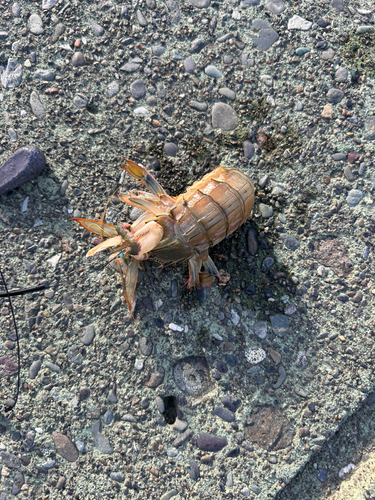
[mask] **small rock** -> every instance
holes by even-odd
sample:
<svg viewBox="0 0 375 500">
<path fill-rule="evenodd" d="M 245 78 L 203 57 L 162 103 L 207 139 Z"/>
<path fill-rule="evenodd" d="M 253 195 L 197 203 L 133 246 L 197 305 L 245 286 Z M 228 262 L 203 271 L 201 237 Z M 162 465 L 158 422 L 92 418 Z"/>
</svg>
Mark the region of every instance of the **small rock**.
<svg viewBox="0 0 375 500">
<path fill-rule="evenodd" d="M 29 369 L 29 378 L 31 379 L 35 379 L 40 369 L 42 362 L 43 361 L 39 359 L 39 360 L 34 361 L 31 365 Z"/>
<path fill-rule="evenodd" d="M 174 157 L 177 155 L 178 149 L 177 145 L 174 143 L 170 142 L 166 142 L 164 145 L 164 150 L 167 155 L 167 156 Z"/>
<path fill-rule="evenodd" d="M 287 233 L 281 233 L 279 237 L 280 239 L 288 249 L 294 251 L 298 249 L 300 245 L 300 242 L 293 236 Z"/>
<path fill-rule="evenodd" d="M 277 314 L 273 316 L 270 316 L 271 325 L 273 330 L 276 335 L 280 337 L 284 337 L 288 331 L 289 325 L 289 320 L 287 316 L 281 314 Z"/>
<path fill-rule="evenodd" d="M 321 53 L 321 59 L 324 60 L 332 60 L 335 56 L 335 51 L 331 48 L 330 48 Z"/>
<path fill-rule="evenodd" d="M 363 192 L 357 189 L 353 189 L 348 192 L 348 195 L 346 199 L 347 202 L 350 207 L 354 207 L 357 206 L 362 199 L 363 197 Z"/>
<path fill-rule="evenodd" d="M 213 78 L 222 78 L 222 74 L 215 66 L 211 65 L 207 66 L 205 69 L 206 76 L 207 75 Z"/>
<path fill-rule="evenodd" d="M 186 72 L 190 74 L 194 73 L 196 67 L 195 64 L 194 60 L 190 57 L 187 57 L 184 61 L 184 67 Z"/>
<path fill-rule="evenodd" d="M 6 160 L 0 168 L 0 195 L 36 178 L 45 167 L 46 161 L 44 154 L 35 146 L 25 146 L 18 149 Z"/>
<path fill-rule="evenodd" d="M 79 337 L 81 341 L 84 345 L 90 345 L 92 342 L 94 338 L 95 334 L 95 330 L 93 325 L 87 325 L 84 329 L 80 331 L 79 336 Z"/>
<path fill-rule="evenodd" d="M 329 103 L 337 104 L 341 102 L 345 95 L 343 91 L 339 89 L 333 88 L 331 88 L 327 93 L 326 97 Z"/>
<path fill-rule="evenodd" d="M 30 105 L 33 113 L 37 118 L 41 119 L 45 117 L 46 116 L 46 112 L 44 107 L 40 100 L 39 96 L 36 91 L 32 91 L 30 97 Z"/>
<path fill-rule="evenodd" d="M 328 104 L 324 106 L 321 115 L 324 118 L 328 118 L 328 119 L 332 117 L 333 111 L 332 107 Z"/>
<path fill-rule="evenodd" d="M 206 44 L 204 40 L 198 38 L 194 40 L 193 40 L 191 44 L 190 51 L 192 53 L 198 53 L 204 48 Z"/>
<path fill-rule="evenodd" d="M 263 218 L 268 218 L 272 217 L 273 213 L 273 207 L 262 203 L 259 204 L 259 209 Z"/>
<path fill-rule="evenodd" d="M 198 448 L 202 451 L 206 451 L 217 452 L 221 450 L 226 447 L 228 443 L 226 438 L 204 433 L 203 433 L 198 436 L 197 444 Z"/>
<path fill-rule="evenodd" d="M 21 82 L 23 73 L 22 66 L 13 59 L 9 57 L 5 71 L 3 66 L 0 66 L 0 76 L 1 82 L 4 88 L 13 88 L 19 86 Z"/>
<path fill-rule="evenodd" d="M 54 431 L 52 434 L 52 439 L 54 443 L 55 447 L 56 453 L 63 457 L 63 458 L 69 462 L 74 462 L 78 459 L 79 455 L 78 449 L 72 441 L 66 436 L 60 432 Z"/>
<path fill-rule="evenodd" d="M 266 0 L 266 4 L 265 5 L 268 10 L 273 14 L 275 15 L 279 15 L 281 13 L 285 10 L 285 6 L 283 1 L 281 0 Z"/>
<path fill-rule="evenodd" d="M 146 94 L 146 88 L 144 83 L 142 79 L 138 79 L 131 83 L 130 88 L 131 93 L 133 98 L 138 99 L 136 100 L 143 98 Z"/>
<path fill-rule="evenodd" d="M 89 19 L 88 21 L 91 27 L 93 33 L 97 36 L 102 36 L 104 32 L 104 30 L 102 26 L 101 26 L 96 22 L 92 19 Z"/>
<path fill-rule="evenodd" d="M 254 328 L 254 332 L 258 337 L 262 339 L 266 338 L 267 334 L 267 325 L 265 322 L 261 321 L 257 322 L 256 322 L 253 327 Z"/>
<path fill-rule="evenodd" d="M 342 83 L 347 81 L 348 77 L 348 70 L 344 67 L 340 67 L 336 70 L 335 75 L 335 79 L 338 83 Z"/>
<path fill-rule="evenodd" d="M 294 15 L 288 22 L 288 29 L 291 30 L 303 30 L 305 31 L 310 29 L 312 25 L 312 22 L 308 21 L 297 15 Z"/>
<path fill-rule="evenodd" d="M 38 14 L 34 13 L 33 14 L 32 13 L 28 19 L 27 24 L 27 26 L 29 31 L 34 34 L 39 35 L 44 33 L 43 24 L 42 20 Z"/>
<path fill-rule="evenodd" d="M 228 409 L 223 407 L 215 406 L 213 413 L 222 419 L 227 422 L 232 422 L 235 420 L 234 413 Z"/>
</svg>

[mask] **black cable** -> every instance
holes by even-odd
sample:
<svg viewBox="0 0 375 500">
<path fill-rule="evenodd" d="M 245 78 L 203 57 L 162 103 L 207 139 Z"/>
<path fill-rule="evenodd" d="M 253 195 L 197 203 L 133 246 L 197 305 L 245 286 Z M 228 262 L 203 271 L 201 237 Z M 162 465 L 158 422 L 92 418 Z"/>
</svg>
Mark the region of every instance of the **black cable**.
<svg viewBox="0 0 375 500">
<path fill-rule="evenodd" d="M 20 390 L 20 365 L 21 367 L 20 350 L 19 339 L 16 321 L 13 306 L 10 297 L 10 295 L 2 272 L 0 268 L 0 272 L 3 283 L 6 290 L 6 296 L 8 296 L 9 301 L 15 329 L 16 333 L 17 349 L 18 367 L 17 372 L 17 387 L 16 396 L 14 402 L 10 407 L 4 408 L 4 412 L 5 410 L 7 412 L 12 410 L 15 406 L 17 402 Z M 2 411 L 0 408 L 0 412 Z"/>
<path fill-rule="evenodd" d="M 10 291 L 8 291 L 4 293 L 0 293 L 0 297 L 7 297 L 21 295 L 25 295 L 23 294 L 39 291 L 43 290 L 47 287 L 44 285 L 38 285 L 40 286 L 25 289 Z"/>
</svg>

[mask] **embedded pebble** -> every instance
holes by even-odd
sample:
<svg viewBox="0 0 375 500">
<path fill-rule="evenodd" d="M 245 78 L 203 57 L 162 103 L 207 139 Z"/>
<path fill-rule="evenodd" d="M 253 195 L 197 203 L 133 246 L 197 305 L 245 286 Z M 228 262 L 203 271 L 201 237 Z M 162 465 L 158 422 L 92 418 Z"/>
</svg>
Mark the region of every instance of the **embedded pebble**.
<svg viewBox="0 0 375 500">
<path fill-rule="evenodd" d="M 222 78 L 222 73 L 214 66 L 210 65 L 206 67 L 205 70 L 206 75 L 207 75 L 213 78 Z"/>
<path fill-rule="evenodd" d="M 44 33 L 43 23 L 41 18 L 38 14 L 34 13 L 32 13 L 28 19 L 27 22 L 27 26 L 29 30 L 32 34 L 40 35 Z"/>
<path fill-rule="evenodd" d="M 201 433 L 198 438 L 197 443 L 198 448 L 202 451 L 218 452 L 228 445 L 227 438 L 205 433 Z"/>
<path fill-rule="evenodd" d="M 273 207 L 262 203 L 259 204 L 259 209 L 263 218 L 268 218 L 272 217 L 273 213 Z"/>
<path fill-rule="evenodd" d="M 293 15 L 293 17 L 289 19 L 288 24 L 288 29 L 291 30 L 301 30 L 306 31 L 310 29 L 313 23 L 297 15 Z"/>
<path fill-rule="evenodd" d="M 261 339 L 262 339 L 266 338 L 267 334 L 267 323 L 263 322 L 264 321 L 258 321 L 260 322 L 256 322 L 253 327 L 254 329 L 254 333 Z"/>
<path fill-rule="evenodd" d="M 25 146 L 18 149 L 0 166 L 0 195 L 36 178 L 43 170 L 46 164 L 46 160 L 44 155 L 36 146 Z"/>
<path fill-rule="evenodd" d="M 0 78 L 3 88 L 13 88 L 19 86 L 21 82 L 23 74 L 22 66 L 13 59 L 9 57 L 6 67 L 0 66 Z"/>
<path fill-rule="evenodd" d="M 132 96 L 133 97 L 138 100 L 139 99 L 143 98 L 146 94 L 146 88 L 144 83 L 142 79 L 137 79 L 130 85 L 130 89 Z"/>
<path fill-rule="evenodd" d="M 351 207 L 353 207 L 357 206 L 362 199 L 363 197 L 363 192 L 357 189 L 353 189 L 348 192 L 348 195 L 346 199 L 347 204 Z"/>
<path fill-rule="evenodd" d="M 270 316 L 271 325 L 273 330 L 276 335 L 280 337 L 284 337 L 288 331 L 289 327 L 289 320 L 287 316 L 281 314 L 277 314 L 273 316 Z"/>
</svg>

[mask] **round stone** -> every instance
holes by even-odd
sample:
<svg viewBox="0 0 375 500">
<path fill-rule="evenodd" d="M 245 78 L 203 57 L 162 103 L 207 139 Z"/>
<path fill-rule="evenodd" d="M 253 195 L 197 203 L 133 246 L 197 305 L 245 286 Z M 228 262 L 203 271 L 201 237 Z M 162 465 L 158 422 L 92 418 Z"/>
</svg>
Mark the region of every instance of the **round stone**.
<svg viewBox="0 0 375 500">
<path fill-rule="evenodd" d="M 233 108 L 229 105 L 224 103 L 215 103 L 212 109 L 212 127 L 215 129 L 220 129 L 226 131 L 234 130 L 238 125 L 238 119 L 237 114 Z"/>
<path fill-rule="evenodd" d="M 269 11 L 275 15 L 277 15 L 281 13 L 285 10 L 285 6 L 283 1 L 281 0 L 266 0 L 266 7 Z"/>
<path fill-rule="evenodd" d="M 331 88 L 327 93 L 326 97 L 327 97 L 328 102 L 335 104 L 337 104 L 341 102 L 341 101 L 344 97 L 344 93 L 342 90 L 334 88 Z"/>
<path fill-rule="evenodd" d="M 167 156 L 174 157 L 176 156 L 178 149 L 177 145 L 174 143 L 170 142 L 166 142 L 164 145 L 164 150 L 167 155 Z"/>
<path fill-rule="evenodd" d="M 357 206 L 362 199 L 363 197 L 363 192 L 357 189 L 353 189 L 348 192 L 348 195 L 346 199 L 347 202 L 350 207 L 354 207 Z"/>
<path fill-rule="evenodd" d="M 259 204 L 259 209 L 263 218 L 268 218 L 272 217 L 273 213 L 273 207 L 262 203 Z"/>
<path fill-rule="evenodd" d="M 30 32 L 37 35 L 42 34 L 44 33 L 43 24 L 42 20 L 38 14 L 34 13 L 29 16 L 27 23 L 27 26 Z"/>
<path fill-rule="evenodd" d="M 342 83 L 347 81 L 348 77 L 348 70 L 344 67 L 340 67 L 336 70 L 335 75 L 335 79 L 338 83 Z"/>
<path fill-rule="evenodd" d="M 192 74 L 195 70 L 196 67 L 195 64 L 194 60 L 190 57 L 188 57 L 184 60 L 184 64 L 185 70 L 186 72 Z"/>
<path fill-rule="evenodd" d="M 254 146 L 251 142 L 247 141 L 245 141 L 243 145 L 244 147 L 244 154 L 245 158 L 250 159 L 254 156 L 255 152 L 255 150 Z"/>
<path fill-rule="evenodd" d="M 213 78 L 222 78 L 222 74 L 215 66 L 211 65 L 207 66 L 205 69 L 206 76 L 207 75 Z"/>
<path fill-rule="evenodd" d="M 140 79 L 138 79 L 131 83 L 130 88 L 131 93 L 133 98 L 138 99 L 139 99 L 143 98 L 146 94 L 146 88 L 144 82 Z"/>
<path fill-rule="evenodd" d="M 82 52 L 78 51 L 79 52 L 75 52 L 72 58 L 72 63 L 74 67 L 78 67 L 83 66 L 85 65 L 85 61 L 84 56 Z"/>
</svg>

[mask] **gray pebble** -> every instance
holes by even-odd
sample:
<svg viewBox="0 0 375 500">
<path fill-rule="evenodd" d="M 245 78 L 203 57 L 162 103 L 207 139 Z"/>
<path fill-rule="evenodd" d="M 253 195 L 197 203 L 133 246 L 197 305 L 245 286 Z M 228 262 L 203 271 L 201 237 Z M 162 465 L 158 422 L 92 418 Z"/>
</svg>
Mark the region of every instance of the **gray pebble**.
<svg viewBox="0 0 375 500">
<path fill-rule="evenodd" d="M 328 102 L 335 104 L 336 104 L 340 103 L 342 99 L 343 99 L 345 94 L 344 93 L 342 90 L 334 88 L 331 88 L 327 93 L 326 97 Z"/>
<path fill-rule="evenodd" d="M 80 365 L 83 363 L 83 359 L 81 355 L 80 356 L 79 351 L 77 347 L 72 346 L 72 347 L 69 348 L 67 352 L 67 355 L 71 362 L 75 364 Z"/>
<path fill-rule="evenodd" d="M 257 254 L 259 250 L 259 242 L 257 237 L 257 233 L 256 229 L 252 228 L 249 228 L 247 235 L 247 248 L 251 256 L 252 255 L 253 256 Z"/>
<path fill-rule="evenodd" d="M 114 389 L 110 389 L 108 393 L 107 400 L 108 402 L 112 404 L 116 404 L 118 401 L 117 394 L 116 396 L 116 391 Z"/>
<path fill-rule="evenodd" d="M 45 156 L 39 149 L 34 146 L 26 146 L 16 150 L 3 164 L 0 168 L 0 194 L 4 193 L 36 178 L 39 174 L 45 168 L 46 162 Z"/>
<path fill-rule="evenodd" d="M 120 87 L 118 82 L 115 80 L 110 83 L 107 86 L 104 92 L 104 95 L 109 98 L 113 97 L 115 95 L 120 91 Z"/>
<path fill-rule="evenodd" d="M 170 500 L 170 499 L 178 494 L 178 491 L 175 489 L 173 489 L 163 494 L 160 498 L 160 500 Z"/>
<path fill-rule="evenodd" d="M 44 363 L 46 367 L 50 369 L 52 372 L 56 373 L 60 373 L 61 371 L 60 367 L 57 365 L 47 361 L 44 362 Z"/>
<path fill-rule="evenodd" d="M 174 0 L 166 0 L 166 2 L 165 3 L 169 11 L 171 23 L 177 25 L 180 21 L 181 17 L 179 8 L 177 2 Z"/>
<path fill-rule="evenodd" d="M 186 431 L 178 435 L 174 441 L 172 442 L 173 447 L 177 448 L 181 446 L 188 440 L 190 439 L 193 434 L 193 432 L 191 429 L 187 429 Z"/>
<path fill-rule="evenodd" d="M 190 0 L 190 1 L 195 7 L 200 8 L 205 8 L 209 7 L 210 3 L 211 0 Z"/>
<path fill-rule="evenodd" d="M 121 418 L 122 421 L 131 422 L 131 423 L 135 423 L 136 421 L 135 417 L 131 414 L 124 414 Z"/>
<path fill-rule="evenodd" d="M 52 44 L 56 43 L 60 37 L 64 32 L 65 31 L 65 27 L 62 23 L 58 23 L 54 28 L 51 36 L 49 41 L 51 45 Z"/>
<path fill-rule="evenodd" d="M 13 128 L 8 128 L 8 130 L 7 130 L 9 138 L 10 138 L 11 142 L 15 142 L 19 139 L 18 138 L 17 134 Z"/>
<path fill-rule="evenodd" d="M 175 157 L 177 154 L 178 148 L 176 144 L 171 142 L 166 142 L 164 145 L 164 150 L 167 155 L 171 157 Z"/>
<path fill-rule="evenodd" d="M 113 449 L 110 445 L 108 438 L 101 434 L 100 429 L 100 422 L 98 421 L 92 425 L 92 429 L 91 430 L 95 441 L 95 445 L 96 447 L 101 453 L 106 454 L 111 454 L 113 453 Z"/>
<path fill-rule="evenodd" d="M 252 67 L 255 65 L 255 61 L 251 56 L 250 58 L 250 54 L 246 53 L 242 53 L 241 56 L 241 64 L 246 67 Z"/>
<path fill-rule="evenodd" d="M 286 334 L 288 330 L 289 326 L 289 320 L 287 316 L 281 314 L 277 314 L 273 316 L 270 316 L 271 325 L 273 330 L 276 335 L 280 337 L 284 337 Z"/>
<path fill-rule="evenodd" d="M 119 482 L 123 482 L 125 478 L 124 474 L 121 472 L 111 472 L 110 474 L 110 478 L 115 481 Z"/>
<path fill-rule="evenodd" d="M 44 33 L 43 24 L 41 17 L 38 14 L 34 13 L 33 14 L 32 13 L 28 19 L 27 24 L 27 26 L 29 31 L 34 34 L 39 35 Z"/>
<path fill-rule="evenodd" d="M 82 329 L 79 333 L 79 337 L 81 341 L 84 345 L 90 345 L 92 342 L 94 338 L 95 334 L 95 330 L 93 325 L 88 325 Z"/>
<path fill-rule="evenodd" d="M 221 450 L 228 445 L 227 438 L 209 434 L 203 433 L 199 435 L 197 441 L 197 445 L 200 450 L 203 451 L 217 452 Z"/>
<path fill-rule="evenodd" d="M 229 105 L 224 103 L 214 103 L 212 110 L 212 127 L 215 129 L 220 129 L 226 131 L 234 130 L 238 124 L 238 119 L 237 114 L 233 108 Z"/>
<path fill-rule="evenodd" d="M 8 38 L 8 32 L 6 31 L 0 31 L 0 40 L 6 40 L 4 39 Z"/>
<path fill-rule="evenodd" d="M 366 138 L 369 140 L 375 140 L 375 116 L 370 116 L 366 118 L 364 122 L 366 133 Z"/>
<path fill-rule="evenodd" d="M 277 32 L 271 27 L 266 27 L 268 28 L 263 28 L 259 31 L 258 36 L 251 36 L 253 40 L 256 44 L 258 49 L 264 51 L 268 50 L 279 38 L 279 36 Z"/>
<path fill-rule="evenodd" d="M 194 61 L 191 57 L 187 57 L 184 61 L 184 67 L 186 72 L 192 74 L 195 70 L 196 66 Z"/>
<path fill-rule="evenodd" d="M 208 108 L 208 107 L 207 103 L 203 102 L 200 102 L 193 100 L 189 102 L 189 106 L 194 109 L 198 111 L 203 112 L 207 110 Z"/>
<path fill-rule="evenodd" d="M 357 27 L 357 33 L 359 34 L 374 33 L 375 29 L 374 30 L 374 26 L 368 25 L 369 26 L 363 25 Z"/>
<path fill-rule="evenodd" d="M 73 102 L 75 106 L 79 109 L 85 109 L 88 103 L 88 99 L 85 95 L 81 94 L 76 94 L 73 99 Z"/>
<path fill-rule="evenodd" d="M 139 343 L 139 348 L 142 355 L 147 356 L 151 355 L 153 348 L 153 344 L 151 340 L 147 337 L 141 337 Z"/>
<path fill-rule="evenodd" d="M 179 432 L 183 432 L 187 429 L 188 425 L 189 424 L 185 421 L 181 420 L 177 418 L 173 425 L 173 429 Z"/>
<path fill-rule="evenodd" d="M 23 73 L 22 66 L 13 59 L 9 58 L 5 70 L 3 66 L 0 66 L 1 82 L 4 88 L 13 88 L 19 86 L 21 82 Z"/>
<path fill-rule="evenodd" d="M 143 27 L 147 26 L 147 21 L 143 14 L 142 13 L 138 8 L 136 12 L 136 13 L 139 24 Z"/>
<path fill-rule="evenodd" d="M 146 4 L 147 6 L 150 10 L 154 10 L 156 7 L 156 1 L 154 0 L 146 0 Z"/>
<path fill-rule="evenodd" d="M 280 14 L 281 13 L 285 10 L 285 6 L 283 1 L 281 0 L 266 0 L 266 4 L 265 5 L 268 10 L 272 13 L 276 15 Z"/>
<path fill-rule="evenodd" d="M 342 83 L 347 81 L 348 77 L 348 70 L 344 67 L 340 67 L 336 70 L 335 75 L 335 79 L 338 83 Z"/>
<path fill-rule="evenodd" d="M 346 201 L 350 207 L 354 207 L 357 206 L 362 199 L 363 197 L 363 192 L 357 189 L 353 189 L 348 192 L 348 197 L 347 195 Z"/>
<path fill-rule="evenodd" d="M 31 365 L 29 369 L 29 378 L 31 379 L 35 379 L 40 369 L 42 362 L 42 360 L 40 359 L 35 361 L 31 364 Z"/>
<path fill-rule="evenodd" d="M 230 488 L 233 487 L 233 474 L 231 471 L 227 474 L 226 479 L 226 487 Z"/>
<path fill-rule="evenodd" d="M 259 209 L 263 218 L 268 218 L 272 217 L 273 213 L 273 207 L 262 203 L 259 204 Z"/>
<path fill-rule="evenodd" d="M 353 180 L 354 182 L 354 176 L 349 165 L 348 165 L 344 167 L 343 171 L 344 175 L 348 181 L 352 182 Z"/>
<path fill-rule="evenodd" d="M 190 52 L 193 53 L 198 53 L 204 48 L 206 44 L 205 41 L 199 38 L 196 39 L 191 42 Z"/>
<path fill-rule="evenodd" d="M 140 66 L 141 62 L 142 61 L 137 61 L 138 58 L 135 58 L 124 65 L 119 69 L 121 70 L 130 73 L 137 71 Z"/>
<path fill-rule="evenodd" d="M 324 60 L 331 60 L 333 59 L 335 55 L 335 51 L 331 48 L 330 48 L 321 53 L 321 59 Z"/>
<path fill-rule="evenodd" d="M 103 421 L 105 425 L 110 425 L 113 420 L 113 412 L 111 410 L 107 410 L 103 416 Z"/>
<path fill-rule="evenodd" d="M 215 66 L 211 65 L 210 65 L 205 68 L 205 74 L 213 78 L 222 78 L 222 74 Z"/>
<path fill-rule="evenodd" d="M 259 179 L 258 184 L 261 188 L 263 188 L 267 185 L 269 178 L 268 174 L 265 174 L 264 176 Z"/>
<path fill-rule="evenodd" d="M 286 372 L 284 367 L 280 364 L 279 367 L 279 376 L 277 381 L 273 386 L 274 389 L 278 389 L 284 382 L 286 378 Z"/>
<path fill-rule="evenodd" d="M 269 270 L 275 263 L 275 260 L 271 257 L 267 257 L 263 260 L 262 265 L 262 271 L 265 272 Z"/>
<path fill-rule="evenodd" d="M 20 461 L 18 459 L 14 454 L 5 451 L 1 451 L 0 456 L 1 456 L 3 465 L 4 465 L 9 468 L 17 468 L 21 467 Z"/>
<path fill-rule="evenodd" d="M 288 22 L 288 29 L 291 30 L 301 30 L 306 31 L 310 29 L 312 25 L 312 22 L 308 21 L 297 15 L 293 15 L 293 16 Z"/>
<path fill-rule="evenodd" d="M 144 82 L 140 79 L 138 79 L 133 82 L 132 82 L 130 86 L 130 90 L 132 95 L 135 99 L 139 99 L 143 98 L 146 94 L 146 88 Z"/>
<path fill-rule="evenodd" d="M 219 89 L 219 94 L 231 100 L 235 100 L 236 96 L 236 93 L 232 90 L 226 87 Z"/>
<path fill-rule="evenodd" d="M 30 451 L 34 444 L 35 436 L 36 435 L 34 431 L 28 431 L 23 442 L 23 446 L 25 451 L 28 452 Z"/>
<path fill-rule="evenodd" d="M 213 413 L 222 419 L 227 422 L 233 422 L 235 418 L 234 415 L 234 413 L 228 409 L 223 407 L 216 406 L 214 409 Z"/>
<path fill-rule="evenodd" d="M 85 65 L 85 61 L 83 53 L 79 51 L 78 51 L 74 53 L 72 59 L 72 63 L 74 67 L 80 67 Z"/>
<path fill-rule="evenodd" d="M 231 64 L 233 61 L 233 56 L 229 54 L 225 55 L 224 54 L 223 60 L 224 64 Z"/>
<path fill-rule="evenodd" d="M 253 144 L 251 142 L 247 141 L 245 141 L 243 145 L 244 147 L 244 154 L 245 158 L 250 159 L 254 156 L 255 152 L 255 148 Z"/>
<path fill-rule="evenodd" d="M 155 97 L 151 96 L 146 99 L 146 104 L 151 107 L 156 107 L 157 105 L 157 101 Z"/>
<path fill-rule="evenodd" d="M 54 80 L 56 73 L 52 70 L 44 69 L 46 70 L 41 69 L 37 69 L 39 70 L 36 70 L 33 76 L 34 78 L 39 79 L 45 81 L 50 81 Z"/>
<path fill-rule="evenodd" d="M 253 327 L 254 329 L 254 333 L 261 339 L 262 339 L 266 338 L 267 334 L 267 325 L 265 322 L 261 321 L 257 322 L 256 322 Z"/>
<path fill-rule="evenodd" d="M 92 19 L 89 19 L 88 21 L 91 27 L 93 33 L 97 36 L 102 36 L 104 32 L 104 30 L 102 26 Z"/>
<path fill-rule="evenodd" d="M 19 3 L 15 2 L 12 6 L 12 13 L 13 17 L 17 18 L 20 17 L 20 7 Z"/>
<path fill-rule="evenodd" d="M 345 161 L 347 157 L 346 156 L 344 153 L 336 153 L 332 155 L 332 159 L 335 161 Z"/>
<path fill-rule="evenodd" d="M 178 51 L 174 49 L 172 52 L 172 58 L 175 60 L 181 60 L 182 58 Z"/>
<path fill-rule="evenodd" d="M 52 8 L 58 1 L 59 0 L 42 0 L 42 7 L 43 11 L 45 9 L 47 10 Z"/>
<path fill-rule="evenodd" d="M 160 396 L 156 396 L 155 398 L 155 402 L 157 406 L 158 410 L 160 414 L 164 414 L 165 409 L 164 400 Z"/>
<path fill-rule="evenodd" d="M 339 12 L 342 12 L 344 9 L 344 5 L 343 0 L 332 0 L 331 2 L 331 6 Z"/>
<path fill-rule="evenodd" d="M 286 247 L 291 250 L 294 251 L 299 248 L 300 244 L 300 242 L 293 236 L 287 233 L 282 233 L 279 237 Z"/>
<path fill-rule="evenodd" d="M 198 479 L 200 474 L 199 471 L 198 463 L 194 460 L 190 460 L 190 469 L 189 473 L 190 477 L 192 480 L 196 480 Z"/>
<path fill-rule="evenodd" d="M 151 47 L 152 51 L 155 56 L 159 57 L 165 53 L 165 47 L 160 45 L 156 45 Z"/>
</svg>

